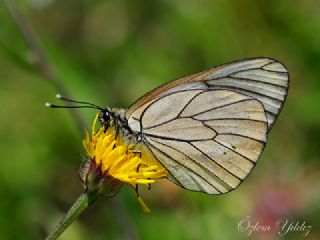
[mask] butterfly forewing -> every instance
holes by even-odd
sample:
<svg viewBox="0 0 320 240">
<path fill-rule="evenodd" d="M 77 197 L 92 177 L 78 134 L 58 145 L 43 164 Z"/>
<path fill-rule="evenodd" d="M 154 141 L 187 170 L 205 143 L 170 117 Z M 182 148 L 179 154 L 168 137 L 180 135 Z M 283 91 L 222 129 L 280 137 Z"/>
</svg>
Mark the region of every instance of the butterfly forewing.
<svg viewBox="0 0 320 240">
<path fill-rule="evenodd" d="M 142 97 L 129 108 L 126 114 L 129 126 L 133 130 L 141 133 L 145 147 L 149 149 L 157 160 L 168 170 L 170 180 L 183 187 L 192 190 L 215 194 L 225 193 L 237 187 L 250 172 L 258 159 L 265 145 L 267 133 L 271 128 L 282 107 L 287 94 L 288 86 L 288 73 L 282 64 L 269 58 L 258 58 L 238 61 L 173 81 L 161 86 Z"/>
<path fill-rule="evenodd" d="M 148 103 L 161 95 L 176 91 L 181 91 L 187 89 L 203 89 L 207 88 L 214 89 L 230 89 L 253 97 L 260 101 L 263 105 L 266 111 L 269 131 L 279 114 L 287 95 L 289 84 L 289 76 L 287 71 L 283 64 L 275 60 L 268 58 L 253 58 L 251 59 L 246 59 L 226 64 L 201 72 L 185 77 L 169 82 L 153 90 L 136 101 L 128 110 L 125 117 L 129 120 L 134 111 L 138 111 L 141 106 Z"/>
</svg>

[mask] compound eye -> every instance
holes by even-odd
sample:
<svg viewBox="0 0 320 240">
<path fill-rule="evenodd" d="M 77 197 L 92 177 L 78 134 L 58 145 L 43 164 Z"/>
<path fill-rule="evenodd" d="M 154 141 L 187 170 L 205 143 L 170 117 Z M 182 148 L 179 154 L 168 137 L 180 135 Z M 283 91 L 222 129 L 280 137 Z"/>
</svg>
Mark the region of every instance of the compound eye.
<svg viewBox="0 0 320 240">
<path fill-rule="evenodd" d="M 110 113 L 106 111 L 105 113 L 104 111 L 103 118 L 106 123 L 107 122 L 110 120 Z"/>
</svg>

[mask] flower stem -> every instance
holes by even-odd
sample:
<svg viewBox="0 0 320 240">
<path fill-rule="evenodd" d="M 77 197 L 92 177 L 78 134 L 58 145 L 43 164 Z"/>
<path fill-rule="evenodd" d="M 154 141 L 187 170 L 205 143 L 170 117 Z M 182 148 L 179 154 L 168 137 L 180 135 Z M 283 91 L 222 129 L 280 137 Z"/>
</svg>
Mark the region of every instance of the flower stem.
<svg viewBox="0 0 320 240">
<path fill-rule="evenodd" d="M 58 238 L 66 229 L 83 211 L 98 197 L 98 193 L 95 191 L 93 192 L 86 192 L 82 193 L 72 206 L 67 213 L 59 223 L 54 229 L 45 239 L 46 240 L 54 240 Z"/>
</svg>

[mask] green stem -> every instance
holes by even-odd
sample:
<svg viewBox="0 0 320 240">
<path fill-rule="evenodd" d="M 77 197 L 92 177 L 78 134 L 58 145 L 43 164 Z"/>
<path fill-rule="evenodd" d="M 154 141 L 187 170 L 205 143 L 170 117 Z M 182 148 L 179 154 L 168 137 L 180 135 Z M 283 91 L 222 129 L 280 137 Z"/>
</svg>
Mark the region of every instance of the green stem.
<svg viewBox="0 0 320 240">
<path fill-rule="evenodd" d="M 79 197 L 72 206 L 67 213 L 55 228 L 45 239 L 46 240 L 54 240 L 58 238 L 66 229 L 83 211 L 97 198 L 98 194 L 97 192 L 83 192 Z"/>
</svg>

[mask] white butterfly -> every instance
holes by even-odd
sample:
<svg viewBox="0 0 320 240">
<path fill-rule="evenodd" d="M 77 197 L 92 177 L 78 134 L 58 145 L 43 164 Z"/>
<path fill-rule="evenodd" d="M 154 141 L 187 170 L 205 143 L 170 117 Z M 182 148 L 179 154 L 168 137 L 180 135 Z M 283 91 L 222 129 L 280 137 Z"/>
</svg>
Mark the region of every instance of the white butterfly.
<svg viewBox="0 0 320 240">
<path fill-rule="evenodd" d="M 138 99 L 128 110 L 120 109 L 102 109 L 92 104 L 91 105 L 102 110 L 99 121 L 106 127 L 115 127 L 120 136 L 130 145 L 139 150 L 144 159 L 160 162 L 168 171 L 168 179 L 180 186 L 190 190 L 204 192 L 210 194 L 219 194 L 228 192 L 236 188 L 251 172 L 266 144 L 267 136 L 280 112 L 287 95 L 289 84 L 289 75 L 284 65 L 277 61 L 269 58 L 254 58 L 237 61 L 169 82 L 157 88 Z"/>
</svg>

